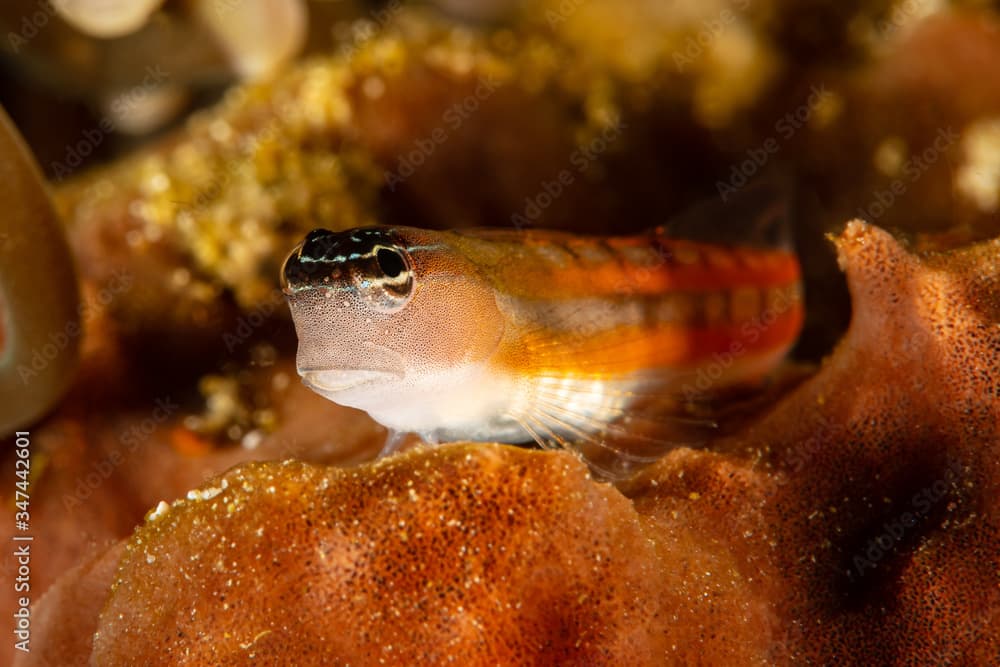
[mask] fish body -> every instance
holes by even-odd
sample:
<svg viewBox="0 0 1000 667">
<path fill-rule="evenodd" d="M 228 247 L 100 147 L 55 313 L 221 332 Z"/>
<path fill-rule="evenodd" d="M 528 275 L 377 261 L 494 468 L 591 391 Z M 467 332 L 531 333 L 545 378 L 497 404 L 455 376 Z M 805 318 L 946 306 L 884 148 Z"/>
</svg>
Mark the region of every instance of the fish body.
<svg viewBox="0 0 1000 667">
<path fill-rule="evenodd" d="M 685 427 L 701 421 L 689 409 L 699 396 L 758 382 L 776 366 L 797 338 L 803 317 L 800 268 L 795 254 L 787 249 L 729 246 L 672 238 L 662 229 L 627 237 L 596 237 L 535 230 L 432 231 L 405 227 L 371 227 L 339 232 L 315 230 L 288 256 L 281 277 L 299 338 L 298 369 L 307 385 L 334 402 L 361 409 L 392 430 L 417 433 L 429 441 L 464 440 L 517 443 L 535 441 L 546 447 L 575 447 L 601 469 L 629 469 L 662 455 L 664 442 L 684 441 Z"/>
</svg>

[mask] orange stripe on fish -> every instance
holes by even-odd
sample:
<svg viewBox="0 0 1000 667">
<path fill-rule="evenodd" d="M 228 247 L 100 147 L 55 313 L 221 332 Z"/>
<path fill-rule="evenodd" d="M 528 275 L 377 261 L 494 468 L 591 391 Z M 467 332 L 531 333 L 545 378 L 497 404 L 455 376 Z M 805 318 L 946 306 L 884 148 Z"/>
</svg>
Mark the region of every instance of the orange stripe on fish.
<svg viewBox="0 0 1000 667">
<path fill-rule="evenodd" d="M 703 419 L 684 412 L 693 379 L 710 364 L 716 370 L 713 390 L 757 383 L 778 364 L 796 339 L 803 320 L 799 261 L 785 249 L 720 245 L 670 238 L 662 229 L 632 237 L 582 237 L 560 232 L 490 230 L 446 232 L 399 227 L 371 227 L 336 233 L 316 229 L 290 254 L 281 274 L 299 338 L 298 367 L 305 383 L 334 402 L 362 409 L 392 430 L 418 433 L 427 440 L 532 441 L 548 447 L 574 447 L 613 475 L 658 457 L 671 442 L 684 441 L 688 426 L 704 425 Z"/>
</svg>

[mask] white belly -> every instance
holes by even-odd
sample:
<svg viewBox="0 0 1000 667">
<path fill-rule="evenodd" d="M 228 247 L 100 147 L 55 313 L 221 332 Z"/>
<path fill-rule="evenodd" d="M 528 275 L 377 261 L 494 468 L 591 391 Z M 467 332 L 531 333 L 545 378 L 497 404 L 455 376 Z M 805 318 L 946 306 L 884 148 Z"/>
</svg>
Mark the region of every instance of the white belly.
<svg viewBox="0 0 1000 667">
<path fill-rule="evenodd" d="M 307 384 L 334 402 L 366 411 L 374 419 L 388 428 L 402 432 L 413 432 L 432 442 L 461 440 L 510 442 L 515 443 L 528 441 L 532 438 L 511 416 L 511 404 L 519 393 L 517 380 L 487 370 L 478 364 L 429 373 L 410 372 L 404 377 L 385 382 L 376 382 L 335 392 L 324 391 L 311 382 L 307 373 L 304 377 Z"/>
</svg>

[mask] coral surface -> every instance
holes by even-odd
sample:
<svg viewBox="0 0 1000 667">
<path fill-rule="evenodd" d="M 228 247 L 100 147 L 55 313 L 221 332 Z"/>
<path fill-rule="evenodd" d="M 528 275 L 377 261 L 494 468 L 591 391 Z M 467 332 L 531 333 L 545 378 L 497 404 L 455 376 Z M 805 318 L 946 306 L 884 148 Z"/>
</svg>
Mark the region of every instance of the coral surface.
<svg viewBox="0 0 1000 667">
<path fill-rule="evenodd" d="M 592 481 L 572 455 L 484 445 L 451 445 L 420 450 L 352 470 L 295 463 L 245 464 L 151 514 L 127 543 L 116 576 L 103 565 L 109 556 L 88 567 L 113 588 L 106 606 L 91 604 L 79 627 L 98 627 L 92 657 L 100 664 L 239 664 L 288 660 L 301 664 L 410 662 L 628 664 L 759 664 L 850 661 L 854 664 L 994 664 L 1000 657 L 1000 468 L 997 449 L 1000 436 L 1000 240 L 939 255 L 918 258 L 880 229 L 853 221 L 836 242 L 857 308 L 852 326 L 824 367 L 749 428 L 702 451 L 680 448 L 619 489 Z M 72 613 L 61 601 L 94 584 L 93 577 L 73 577 L 39 606 L 48 617 Z M 60 638 L 68 626 L 55 622 L 45 630 Z M 67 662 L 80 657 L 67 642 Z"/>
<path fill-rule="evenodd" d="M 529 2 L 479 29 L 391 2 L 329 54 L 300 63 L 276 79 L 237 88 L 172 134 L 55 188 L 81 284 L 79 369 L 55 413 L 31 427 L 32 653 L 17 655 L 18 665 L 245 663 L 386 663 L 427 655 L 459 663 L 682 664 L 1000 664 L 1000 262 L 999 89 L 983 79 L 1000 66 L 1000 20 L 994 10 L 908 2 L 632 2 Z M 372 464 L 386 433 L 361 413 L 336 406 L 303 389 L 294 374 L 294 332 L 275 284 L 282 257 L 307 229 L 384 222 L 447 228 L 515 224 L 617 234 L 657 225 L 703 196 L 738 189 L 773 166 L 795 173 L 793 232 L 806 277 L 807 322 L 796 354 L 807 378 L 778 388 L 747 423 L 699 449 L 681 448 L 618 487 L 595 483 L 572 455 L 459 442 Z M 3 554 L 2 606 L 15 608 L 16 558 Z M 15 507 L 8 494 L 0 513 L 0 541 L 10 543 Z M 14 479 L 14 448 L 1 448 L 3 479 Z M 42 289 L 21 300 L 42 309 L 57 300 Z M 5 641 L 0 664 L 15 653 Z"/>
</svg>

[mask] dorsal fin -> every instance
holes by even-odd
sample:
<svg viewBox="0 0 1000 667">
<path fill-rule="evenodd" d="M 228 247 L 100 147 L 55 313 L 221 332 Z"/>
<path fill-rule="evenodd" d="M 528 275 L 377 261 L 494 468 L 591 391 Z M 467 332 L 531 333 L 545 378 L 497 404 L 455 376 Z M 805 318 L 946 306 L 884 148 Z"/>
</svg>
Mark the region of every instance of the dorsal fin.
<svg viewBox="0 0 1000 667">
<path fill-rule="evenodd" d="M 791 222 L 792 180 L 775 172 L 766 178 L 762 178 L 732 192 L 728 191 L 695 204 L 673 218 L 662 227 L 662 233 L 668 237 L 709 243 L 775 249 L 788 249 L 792 247 Z"/>
</svg>

